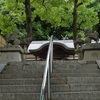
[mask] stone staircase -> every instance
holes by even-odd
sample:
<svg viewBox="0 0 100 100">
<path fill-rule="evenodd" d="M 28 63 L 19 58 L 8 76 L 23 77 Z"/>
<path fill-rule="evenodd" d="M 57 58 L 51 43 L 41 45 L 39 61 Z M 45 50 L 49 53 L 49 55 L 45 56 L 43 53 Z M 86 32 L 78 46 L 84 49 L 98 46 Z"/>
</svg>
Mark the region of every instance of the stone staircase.
<svg viewBox="0 0 100 100">
<path fill-rule="evenodd" d="M 53 64 L 53 73 L 51 77 L 51 89 L 52 93 L 51 96 L 51 100 L 100 100 L 100 70 L 97 65 L 95 61 L 54 61 Z M 28 61 L 26 62 L 9 62 L 7 65 L 0 74 L 0 100 L 39 100 L 43 74 L 45 63 L 45 61 Z"/>
<path fill-rule="evenodd" d="M 37 61 L 34 61 L 30 62 L 12 62 L 7 64 L 7 65 L 0 75 L 0 100 L 39 100 L 40 92 L 41 85 L 42 83 L 42 79 L 44 66 L 44 62 L 39 61 L 35 62 Z"/>
<path fill-rule="evenodd" d="M 61 83 L 55 84 L 55 87 L 57 87 L 57 91 L 56 89 L 53 93 L 52 91 L 52 100 L 100 100 L 100 69 L 98 69 L 98 67 L 95 61 L 55 61 L 54 64 L 53 68 L 54 68 L 52 77 L 59 78 L 57 79 L 62 78 L 63 80 L 64 81 L 60 84 Z"/>
</svg>

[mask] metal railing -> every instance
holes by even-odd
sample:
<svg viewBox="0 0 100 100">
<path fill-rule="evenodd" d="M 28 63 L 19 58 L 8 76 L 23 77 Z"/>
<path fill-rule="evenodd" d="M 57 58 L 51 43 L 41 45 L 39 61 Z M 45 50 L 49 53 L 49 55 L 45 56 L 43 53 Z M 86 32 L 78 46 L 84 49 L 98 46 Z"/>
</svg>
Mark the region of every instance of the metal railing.
<svg viewBox="0 0 100 100">
<path fill-rule="evenodd" d="M 45 99 L 50 100 L 51 99 L 51 95 L 50 86 L 50 75 L 52 72 L 52 68 L 53 54 L 53 36 L 51 36 L 49 45 L 47 55 L 45 69 L 44 70 L 44 74 L 42 83 L 40 96 L 40 100 L 47 100 Z M 47 84 L 47 93 L 46 92 L 46 82 Z M 46 93 L 47 95 L 46 97 Z"/>
</svg>

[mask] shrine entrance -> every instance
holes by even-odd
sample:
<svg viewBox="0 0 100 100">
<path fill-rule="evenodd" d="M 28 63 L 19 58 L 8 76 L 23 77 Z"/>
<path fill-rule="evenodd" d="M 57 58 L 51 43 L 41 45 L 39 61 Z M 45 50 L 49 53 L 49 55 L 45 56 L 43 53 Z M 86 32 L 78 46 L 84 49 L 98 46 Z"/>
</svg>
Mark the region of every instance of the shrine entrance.
<svg viewBox="0 0 100 100">
<path fill-rule="evenodd" d="M 73 40 L 53 40 L 53 58 L 55 59 L 64 60 L 75 59 L 74 45 Z M 36 59 L 40 58 L 38 59 L 45 59 L 47 54 L 48 47 L 49 41 L 32 41 L 29 46 L 28 48 L 29 52 L 33 54 L 36 58 Z"/>
</svg>

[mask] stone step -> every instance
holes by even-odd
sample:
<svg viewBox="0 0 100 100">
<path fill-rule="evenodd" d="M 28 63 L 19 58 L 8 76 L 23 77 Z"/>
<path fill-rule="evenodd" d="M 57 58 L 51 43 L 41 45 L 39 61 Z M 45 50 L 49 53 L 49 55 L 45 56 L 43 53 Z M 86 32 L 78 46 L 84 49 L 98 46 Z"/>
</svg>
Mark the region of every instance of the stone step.
<svg viewBox="0 0 100 100">
<path fill-rule="evenodd" d="M 55 77 L 56 78 L 61 77 L 59 78 L 66 77 L 77 77 L 75 78 L 80 77 L 100 77 L 100 74 L 98 73 L 54 73 L 51 75 L 53 79 Z M 8 79 L 21 78 L 41 78 L 44 76 L 40 73 L 34 73 L 36 74 L 32 73 L 33 74 L 30 73 L 28 74 L 0 74 L 0 79 Z"/>
<path fill-rule="evenodd" d="M 72 91 L 70 92 L 74 92 L 78 91 L 76 92 L 85 91 L 100 91 L 100 84 L 94 84 L 96 83 L 91 84 L 87 83 L 84 84 L 82 83 L 78 84 L 69 84 L 69 92 Z M 60 92 L 61 92 L 61 91 L 60 90 Z"/>
<path fill-rule="evenodd" d="M 54 59 L 53 64 L 57 64 L 55 65 L 59 64 L 57 65 L 62 64 L 67 64 L 65 65 L 72 64 L 72 65 L 79 64 L 96 64 L 96 60 L 55 60 Z"/>
<path fill-rule="evenodd" d="M 60 64 L 62 63 L 55 64 L 54 62 L 53 67 L 53 69 L 61 69 L 59 68 L 63 69 L 61 68 L 65 69 L 72 70 L 86 68 L 84 69 L 88 68 L 86 69 L 98 68 L 98 65 L 96 64 L 71 64 L 73 63 L 67 64 L 66 63 Z M 36 64 L 38 65 L 33 64 L 33 66 L 29 64 L 27 64 L 27 63 L 23 65 L 24 64 L 20 65 L 20 62 L 18 67 L 18 65 L 9 65 L 4 68 L 8 71 L 11 70 L 11 71 L 15 70 L 13 71 L 19 70 L 23 70 L 21 71 L 28 70 L 26 71 L 33 70 L 40 70 L 44 69 L 44 67 L 45 65 L 40 64 L 42 65 L 38 64 L 40 65 Z"/>
<path fill-rule="evenodd" d="M 93 77 L 89 76 L 91 77 L 60 77 L 56 78 L 55 76 L 55 78 L 51 78 L 51 83 L 54 84 L 70 84 L 68 85 L 73 84 L 100 84 L 100 77 Z"/>
<path fill-rule="evenodd" d="M 53 61 L 53 65 L 56 67 L 60 67 L 60 65 L 64 67 L 65 66 L 66 68 L 66 66 L 70 67 L 77 66 L 75 67 L 79 66 L 77 67 L 85 66 L 83 67 L 87 66 L 92 65 L 97 65 L 97 62 L 95 61 L 86 61 L 82 60 L 78 61 L 74 61 L 70 60 L 71 61 L 67 61 L 61 60 L 63 61 L 60 60 L 56 60 L 58 61 Z"/>
<path fill-rule="evenodd" d="M 44 70 L 33 70 L 29 69 L 31 70 L 8 70 L 10 71 L 5 70 L 4 72 L 4 70 L 0 73 L 3 74 L 34 74 L 38 73 L 43 74 Z"/>
<path fill-rule="evenodd" d="M 55 77 L 80 77 L 78 76 L 83 77 L 100 77 L 100 73 L 80 73 L 82 72 L 74 73 L 76 72 L 71 73 L 67 72 L 69 73 L 56 73 L 58 72 L 54 73 L 50 76 Z"/>
<path fill-rule="evenodd" d="M 41 87 L 41 85 L 0 85 L 0 93 L 40 93 Z M 65 84 L 61 85 L 51 85 L 51 91 L 54 92 L 60 92 L 60 91 L 64 92 L 69 91 L 69 86 Z"/>
<path fill-rule="evenodd" d="M 23 67 L 21 66 L 25 67 L 29 67 L 33 66 L 36 67 L 40 67 L 45 65 L 45 61 L 11 61 L 13 62 L 9 62 L 7 63 L 7 67 L 8 67 L 12 68 L 17 66 L 18 67 Z"/>
<path fill-rule="evenodd" d="M 100 91 L 100 84 L 61 84 L 59 85 L 51 85 L 51 90 L 53 93 L 56 92 L 76 92 L 89 91 Z"/>
<path fill-rule="evenodd" d="M 54 65 L 58 65 L 60 64 L 63 65 L 61 64 L 65 65 L 63 64 L 68 65 L 86 65 L 93 64 L 97 64 L 96 60 L 54 60 L 53 63 Z"/>
<path fill-rule="evenodd" d="M 19 61 L 17 65 L 16 62 L 14 65 L 8 64 L 6 65 L 5 69 L 8 69 L 6 70 L 11 69 L 20 69 L 18 70 L 23 69 L 27 69 L 28 71 L 28 68 L 31 69 L 29 68 L 33 69 L 31 68 L 36 69 L 42 68 L 40 69 L 44 68 L 45 64 L 41 65 L 43 64 L 37 64 L 37 65 L 33 63 L 34 64 L 29 64 L 25 63 L 27 64 L 21 64 L 21 66 Z M 18 64 L 19 64 L 19 65 L 18 66 Z"/>
<path fill-rule="evenodd" d="M 9 62 L 5 68 L 4 68 L 3 72 L 10 72 L 8 71 L 12 72 L 10 71 L 14 72 L 12 71 L 17 72 L 23 72 L 21 71 L 26 72 L 28 71 L 29 72 L 32 71 L 30 72 L 35 71 L 43 71 L 45 66 L 45 62 L 43 61 L 44 62 L 37 61 L 29 62 L 25 61 L 27 62 Z"/>
<path fill-rule="evenodd" d="M 89 83 L 85 84 L 87 83 L 81 84 L 77 83 L 79 84 L 69 84 L 71 85 L 67 84 L 60 84 L 56 85 L 58 84 L 54 85 L 51 85 L 51 89 L 54 93 L 55 91 L 58 92 L 68 92 L 68 91 L 70 92 L 73 91 L 71 92 L 76 91 L 94 91 L 92 90 L 96 91 L 100 91 L 100 84 L 92 84 L 94 83 L 88 84 Z M 40 91 L 39 92 L 41 85 L 42 84 L 38 85 L 32 84 L 34 85 L 0 85 L 0 92 L 11 92 L 15 93 L 16 92 L 20 93 L 21 92 L 26 92 L 24 91 L 29 92 L 34 92 L 32 91 L 37 92 L 38 91 L 39 93 Z M 37 87 L 37 90 L 36 89 Z M 39 91 L 38 89 L 39 88 Z"/>
<path fill-rule="evenodd" d="M 19 78 L 15 79 L 0 79 L 0 85 L 31 85 L 38 84 L 42 84 L 42 78 L 24 78 L 20 79 L 22 78 Z M 51 78 L 51 84 L 66 84 L 67 82 L 66 78 Z"/>
<path fill-rule="evenodd" d="M 51 96 L 52 100 L 100 100 L 100 91 L 92 91 L 90 92 L 60 92 L 52 93 Z M 40 94 L 38 93 L 0 93 L 0 96 L 1 100 L 39 100 Z"/>
<path fill-rule="evenodd" d="M 16 62 L 18 61 L 14 61 L 12 62 L 8 62 L 6 68 L 9 67 L 10 68 L 14 68 L 15 67 L 16 69 L 16 65 L 18 67 L 24 67 L 22 68 L 27 67 L 34 67 L 32 66 L 37 67 L 43 67 L 45 65 L 45 61 L 20 61 Z"/>
<path fill-rule="evenodd" d="M 69 84 L 71 85 L 65 84 L 61 84 L 63 85 L 51 85 L 51 89 L 52 93 L 55 92 L 75 92 L 78 91 L 76 92 L 89 91 L 100 91 L 100 84 L 96 85 L 97 84 Z M 41 87 L 41 85 L 0 85 L 0 93 L 40 93 Z"/>
<path fill-rule="evenodd" d="M 88 70 L 92 70 L 90 69 L 94 70 L 98 69 L 99 71 L 98 65 L 96 64 L 91 64 L 89 65 L 62 65 L 58 66 L 54 65 L 53 68 L 53 70 L 62 70 L 60 69 L 65 70 L 63 69 L 68 70 L 83 70 L 81 69 L 85 70 L 87 69 Z"/>
<path fill-rule="evenodd" d="M 85 68 L 77 69 L 69 69 L 71 70 L 67 69 L 59 68 L 61 69 L 56 68 L 58 69 L 53 69 L 53 73 L 80 73 L 78 72 L 83 73 L 100 73 L 100 69 L 94 68 L 89 69 Z"/>
<path fill-rule="evenodd" d="M 13 73 L 11 74 L 0 74 L 0 79 L 4 79 L 3 78 L 7 79 L 8 77 L 8 79 L 21 78 L 42 78 L 44 76 L 40 73 L 27 73 L 29 74 L 25 73 L 21 73 L 17 74 Z"/>
<path fill-rule="evenodd" d="M 60 77 L 58 78 L 51 78 L 51 84 L 75 84 L 73 83 L 78 84 L 84 84 L 82 83 L 87 84 L 94 84 L 92 83 L 96 84 L 100 84 L 100 77 L 70 77 L 66 78 L 64 77 Z M 28 78 L 20 79 L 22 78 L 18 79 L 19 78 L 15 79 L 0 79 L 0 85 L 29 85 L 38 84 L 42 84 L 42 78 Z"/>
<path fill-rule="evenodd" d="M 34 61 L 36 62 L 13 62 L 8 64 L 3 72 L 4 73 L 23 73 L 21 72 L 27 73 L 31 73 L 35 71 L 39 72 L 43 72 L 44 71 L 44 67 L 45 65 L 44 61 L 42 62 L 36 61 L 38 62 Z M 81 69 L 88 70 L 86 69 L 94 70 L 98 69 L 98 68 L 97 64 L 93 63 L 94 64 L 81 63 L 75 62 L 75 63 L 74 65 L 71 61 L 68 65 L 67 62 L 68 61 L 59 61 L 63 63 L 55 63 L 54 61 L 54 64 L 53 69 L 56 70 L 66 70 L 64 69 L 69 70 L 83 70 Z"/>
<path fill-rule="evenodd" d="M 29 85 L 42 84 L 42 78 L 18 78 L 14 79 L 0 79 L 0 85 Z"/>
<path fill-rule="evenodd" d="M 0 85 L 0 93 L 40 93 L 41 87 L 41 85 Z"/>
<path fill-rule="evenodd" d="M 74 68 L 71 69 L 71 68 L 66 69 L 68 68 L 63 69 L 65 68 L 53 68 L 53 73 L 100 73 L 100 69 L 96 68 L 98 67 L 85 68 L 87 67 L 78 68 L 78 70 L 75 66 Z M 44 70 L 44 68 L 40 69 L 42 68 L 36 70 L 34 69 L 29 68 L 28 70 L 26 69 L 19 69 L 19 70 L 12 68 L 14 69 L 4 70 L 3 69 L 2 74 L 29 74 L 27 73 L 34 74 L 39 73 L 43 74 Z"/>
<path fill-rule="evenodd" d="M 54 92 L 76 92 L 89 91 L 100 91 L 100 84 L 89 84 L 83 83 L 85 84 L 61 84 L 55 85 L 51 85 L 51 91 Z"/>
<path fill-rule="evenodd" d="M 77 75 L 70 76 L 66 76 L 66 74 L 62 74 L 62 76 L 58 74 L 56 75 L 58 76 L 53 75 L 55 76 L 52 76 L 52 82 L 55 83 L 94 83 L 92 82 L 96 83 L 100 83 L 100 76 L 92 76 L 94 77 L 90 76 L 84 76 L 86 77 L 82 76 L 75 76 Z M 7 81 L 7 83 L 10 83 L 8 84 L 12 83 L 12 85 L 14 80 L 15 85 L 18 79 L 19 84 L 23 83 L 27 83 L 27 81 L 28 79 L 30 83 L 31 79 L 32 81 L 41 80 L 42 82 L 42 77 L 37 76 L 39 77 L 35 76 L 37 77 L 33 76 L 29 75 L 31 76 L 23 76 L 25 75 L 21 76 L 19 75 L 15 75 L 11 74 L 13 75 L 7 74 L 3 75 L 0 75 L 0 85 L 1 83 L 5 84 Z M 2 83 L 4 82 L 5 82 L 5 83 Z"/>
<path fill-rule="evenodd" d="M 39 73 L 43 74 L 44 70 L 45 69 L 40 70 L 42 69 L 37 70 L 31 69 L 26 70 L 28 69 L 21 70 L 14 69 L 10 70 L 4 70 L 0 73 L 3 74 L 29 74 L 30 72 L 30 74 L 34 73 L 32 74 Z"/>
<path fill-rule="evenodd" d="M 100 100 L 100 91 L 86 91 L 88 92 L 84 91 L 86 92 L 58 92 L 52 93 L 52 99 L 50 100 Z"/>
<path fill-rule="evenodd" d="M 22 79 L 20 78 L 18 79 L 0 79 L 0 85 L 29 85 L 42 84 L 42 78 L 27 78 L 23 79 L 22 77 Z"/>
<path fill-rule="evenodd" d="M 57 70 L 53 69 L 53 73 L 100 73 L 100 69 L 85 69 L 85 68 L 73 70 L 74 69 L 71 70 L 65 69 L 61 68 L 63 69 L 55 69 Z M 39 71 L 33 70 L 25 70 L 21 71 L 23 70 L 19 70 L 13 71 L 15 70 L 11 70 L 7 71 L 2 71 L 2 74 L 29 74 L 27 73 L 33 74 L 31 73 L 35 74 L 38 73 L 43 74 L 44 70 L 37 70 Z"/>
<path fill-rule="evenodd" d="M 59 79 L 62 78 L 63 80 L 64 81 L 61 83 L 65 84 L 100 84 L 100 77 L 93 77 L 89 76 L 91 77 L 59 77 L 57 78 L 58 77 L 53 78 L 57 80 L 55 81 L 59 80 L 58 83 L 59 81 L 58 85 L 59 83 L 60 85 L 60 81 L 62 81 L 62 80 Z M 54 81 L 54 80 L 53 79 L 53 81 Z"/>
<path fill-rule="evenodd" d="M 40 96 L 40 94 L 38 93 L 0 93 L 0 100 L 39 100 Z"/>
<path fill-rule="evenodd" d="M 91 83 L 97 84 L 95 83 L 100 83 L 100 77 L 67 77 L 67 83 L 69 84 L 74 83 L 78 83 L 76 84 L 81 83 L 88 83 L 86 84 Z"/>
<path fill-rule="evenodd" d="M 2 72 L 3 73 L 32 73 L 36 72 L 43 73 L 44 69 L 45 68 L 40 66 L 39 68 L 37 65 L 37 67 L 35 66 L 30 66 L 32 67 L 26 66 L 27 67 L 23 66 L 25 67 L 21 66 L 15 66 L 11 68 L 10 67 L 6 67 Z"/>
<path fill-rule="evenodd" d="M 100 100 L 100 91 L 88 91 L 90 92 L 86 91 L 88 92 L 56 92 L 51 94 L 51 99 L 54 100 Z M 39 100 L 40 94 L 38 93 L 0 93 L 0 99 L 3 100 Z"/>
<path fill-rule="evenodd" d="M 83 84 L 86 83 L 86 84 L 93 84 L 94 83 L 94 84 L 100 84 L 100 76 L 99 77 L 92 77 L 92 76 L 88 76 L 88 77 L 81 77 L 81 76 L 80 77 L 79 76 L 77 77 L 74 76 L 74 77 L 55 77 L 54 79 L 56 79 L 56 80 L 53 80 L 53 82 L 55 82 L 54 84 L 56 83 L 57 84 L 55 81 L 58 81 L 60 83 L 60 81 L 62 81 L 62 84 L 72 84 L 75 83 L 75 84 L 82 84 L 83 83 Z M 63 79 L 63 82 L 62 79 Z M 58 80 L 59 80 L 59 81 Z M 51 82 L 52 82 L 52 81 Z"/>
<path fill-rule="evenodd" d="M 53 68 L 54 72 L 56 70 L 60 71 L 58 70 L 66 70 L 64 71 L 69 70 L 67 71 L 73 70 L 71 71 L 80 70 L 78 71 L 85 70 L 99 70 L 98 67 L 99 66 L 95 63 L 92 64 L 91 62 L 90 64 L 84 63 L 86 64 L 82 63 L 84 64 L 80 63 L 75 63 L 75 64 L 70 61 L 71 62 L 67 64 L 67 61 L 62 62 L 64 61 L 61 62 L 61 61 L 58 62 L 53 64 Z"/>
</svg>

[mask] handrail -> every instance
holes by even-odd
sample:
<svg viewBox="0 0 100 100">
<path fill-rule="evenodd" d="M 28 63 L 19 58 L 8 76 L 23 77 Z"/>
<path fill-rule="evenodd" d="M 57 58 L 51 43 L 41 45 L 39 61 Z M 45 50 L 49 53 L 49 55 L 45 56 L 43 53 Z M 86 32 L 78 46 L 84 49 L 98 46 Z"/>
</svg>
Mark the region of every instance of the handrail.
<svg viewBox="0 0 100 100">
<path fill-rule="evenodd" d="M 46 84 L 48 81 L 48 85 L 47 92 L 48 92 L 47 95 L 47 99 L 50 100 L 51 98 L 50 84 L 50 75 L 52 72 L 52 68 L 53 54 L 53 36 L 51 36 L 48 50 L 47 54 L 46 63 L 44 71 L 44 74 L 42 83 L 40 96 L 40 100 L 46 100 L 46 94 L 45 96 L 46 92 Z M 47 81 L 47 79 L 48 79 L 48 80 Z"/>
</svg>

